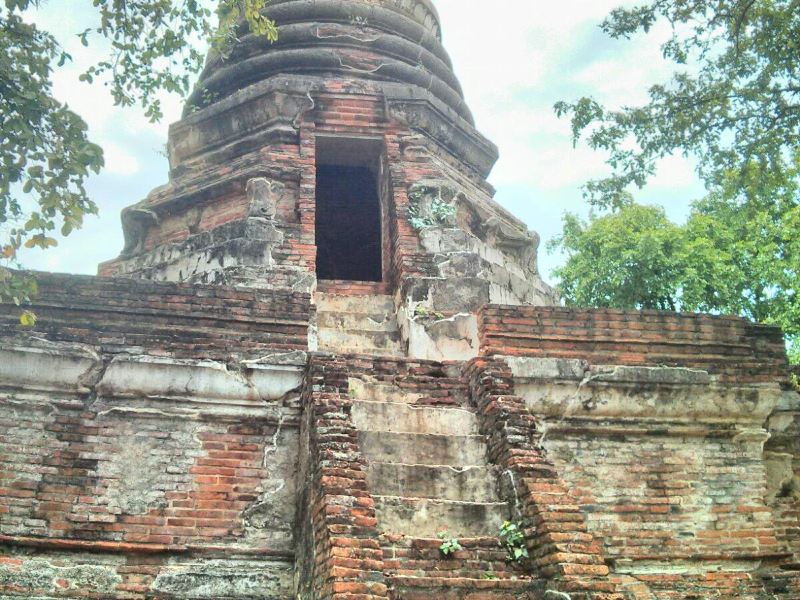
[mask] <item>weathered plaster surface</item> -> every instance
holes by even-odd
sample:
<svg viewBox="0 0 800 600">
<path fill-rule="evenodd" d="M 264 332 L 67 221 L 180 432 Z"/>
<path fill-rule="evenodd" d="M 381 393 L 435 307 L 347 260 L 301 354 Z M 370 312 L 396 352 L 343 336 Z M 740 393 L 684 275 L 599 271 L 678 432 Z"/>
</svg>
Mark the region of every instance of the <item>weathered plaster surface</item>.
<svg viewBox="0 0 800 600">
<path fill-rule="evenodd" d="M 305 353 L 264 353 L 261 357 L 232 363 L 135 355 L 106 356 L 96 347 L 31 340 L 29 345 L 1 346 L 0 488 L 8 488 L 0 515 L 0 534 L 25 543 L 7 548 L 0 559 L 0 588 L 10 597 L 46 598 L 91 593 L 101 597 L 129 597 L 122 590 L 147 589 L 170 598 L 292 598 L 296 472 L 299 451 L 297 398 L 306 360 Z M 266 562 L 245 557 L 217 560 L 185 557 L 188 547 L 194 552 L 247 551 L 274 556 Z M 126 558 L 114 551 L 158 553 L 143 573 L 126 566 Z M 77 543 L 94 548 L 98 555 L 65 554 L 63 549 Z"/>
</svg>

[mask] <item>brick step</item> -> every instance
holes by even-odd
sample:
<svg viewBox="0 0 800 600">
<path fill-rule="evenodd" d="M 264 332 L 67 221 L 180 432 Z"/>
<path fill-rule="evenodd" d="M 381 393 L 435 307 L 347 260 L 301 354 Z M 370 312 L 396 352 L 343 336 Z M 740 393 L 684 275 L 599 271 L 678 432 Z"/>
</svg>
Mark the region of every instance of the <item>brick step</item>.
<svg viewBox="0 0 800 600">
<path fill-rule="evenodd" d="M 451 537 L 457 538 L 482 537 L 495 535 L 509 515 L 508 505 L 504 502 L 460 502 L 445 500 L 374 495 L 379 531 L 388 534 L 399 534 L 416 537 L 436 538 L 440 533 L 445 532 Z"/>
<path fill-rule="evenodd" d="M 352 330 L 344 331 L 337 329 L 319 328 L 317 334 L 319 351 L 337 354 L 359 354 L 398 357 L 405 356 L 399 331 L 380 331 Z"/>
<path fill-rule="evenodd" d="M 323 312 L 336 313 L 355 313 L 381 315 L 395 315 L 395 305 L 392 296 L 384 294 L 348 296 L 317 292 L 313 297 L 319 313 Z"/>
<path fill-rule="evenodd" d="M 397 322 L 393 314 L 386 313 L 382 314 L 341 312 L 317 312 L 317 324 L 320 329 L 332 329 L 346 331 L 398 332 L 398 327 Z"/>
<path fill-rule="evenodd" d="M 476 502 L 499 502 L 495 472 L 491 467 L 475 466 L 462 468 L 446 466 L 412 465 L 387 462 L 371 462 L 368 471 L 368 484 L 372 493 L 380 495 Z M 379 460 L 390 460 L 392 456 L 381 456 Z M 366 454 L 368 459 L 373 458 L 371 454 Z"/>
<path fill-rule="evenodd" d="M 380 457 L 401 457 L 405 464 L 464 466 L 483 466 L 487 465 L 485 438 L 479 435 L 444 435 L 395 433 L 386 431 L 359 431 L 360 447 L 365 457 L 372 457 L 376 460 Z"/>
<path fill-rule="evenodd" d="M 435 594 L 436 600 L 537 600 L 544 598 L 541 584 L 538 580 L 530 578 L 510 579 L 502 579 L 498 580 L 478 578 L 460 578 L 444 579 L 428 577 L 412 577 L 398 576 L 389 578 L 390 596 L 394 600 L 430 600 Z"/>
<path fill-rule="evenodd" d="M 442 539 L 412 538 L 401 536 L 383 535 L 381 540 L 385 569 L 389 576 L 422 577 L 449 579 L 463 577 L 475 579 L 514 579 L 526 575 L 517 564 L 509 561 L 506 549 L 501 546 L 499 537 L 458 538 L 462 549 L 451 555 L 444 556 L 441 551 Z"/>
<path fill-rule="evenodd" d="M 356 427 L 361 430 L 380 431 L 387 431 L 398 433 L 449 435 L 474 435 L 479 432 L 475 414 L 462 408 L 417 407 L 399 403 L 356 401 L 353 404 L 352 416 Z"/>
<path fill-rule="evenodd" d="M 456 406 L 467 405 L 468 393 L 459 379 L 442 377 L 409 376 L 404 378 L 405 387 L 391 383 L 368 381 L 354 378 L 350 379 L 350 397 L 356 400 L 405 404 L 417 404 L 424 400 L 423 404 L 429 405 L 438 400 Z"/>
<path fill-rule="evenodd" d="M 417 402 L 419 398 L 423 397 L 424 393 L 419 391 L 410 392 L 401 388 L 396 385 L 388 383 L 370 382 L 352 378 L 349 383 L 349 394 L 351 398 L 358 400 L 404 404 L 413 404 Z"/>
</svg>

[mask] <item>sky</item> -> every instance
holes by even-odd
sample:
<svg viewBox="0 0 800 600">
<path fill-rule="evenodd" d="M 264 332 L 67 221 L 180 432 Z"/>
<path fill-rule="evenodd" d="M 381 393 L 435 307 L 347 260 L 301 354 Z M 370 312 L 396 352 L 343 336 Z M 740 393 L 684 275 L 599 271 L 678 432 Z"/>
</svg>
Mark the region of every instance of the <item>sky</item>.
<svg viewBox="0 0 800 600">
<path fill-rule="evenodd" d="M 669 77 L 672 66 L 661 58 L 660 45 L 669 32 L 660 29 L 630 41 L 612 41 L 598 27 L 610 10 L 631 1 L 623 0 L 434 0 L 441 17 L 445 47 L 451 56 L 479 130 L 499 147 L 500 158 L 488 181 L 497 189 L 496 200 L 541 235 L 540 268 L 547 281 L 564 256 L 547 252 L 545 243 L 560 233 L 562 217 L 568 211 L 586 215 L 589 211 L 581 191 L 582 184 L 607 172 L 603 155 L 582 144 L 573 147 L 568 119 L 557 119 L 552 107 L 558 100 L 573 100 L 589 94 L 610 107 L 643 103 L 650 86 Z M 143 199 L 150 190 L 167 182 L 168 163 L 164 151 L 169 123 L 179 120 L 182 102 L 176 96 L 165 98 L 163 122 L 150 124 L 140 110 L 115 108 L 106 87 L 78 82 L 78 74 L 103 56 L 102 45 L 82 46 L 75 34 L 94 25 L 91 3 L 72 0 L 49 0 L 34 18 L 41 27 L 53 32 L 75 61 L 54 74 L 54 93 L 87 121 L 91 139 L 105 149 L 106 169 L 89 181 L 87 189 L 100 208 L 100 217 L 88 217 L 84 229 L 61 241 L 58 249 L 29 251 L 23 258 L 26 268 L 94 275 L 98 263 L 118 256 L 123 244 L 119 215 L 122 208 Z M 672 219 L 682 221 L 691 202 L 704 194 L 691 159 L 677 156 L 664 159 L 650 185 L 635 194 L 639 202 L 663 205 Z"/>
</svg>

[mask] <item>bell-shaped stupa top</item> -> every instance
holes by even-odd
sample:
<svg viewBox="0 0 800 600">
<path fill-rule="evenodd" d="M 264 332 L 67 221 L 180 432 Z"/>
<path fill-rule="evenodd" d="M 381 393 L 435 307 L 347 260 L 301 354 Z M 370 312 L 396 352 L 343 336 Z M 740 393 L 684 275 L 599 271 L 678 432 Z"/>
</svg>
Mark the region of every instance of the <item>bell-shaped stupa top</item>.
<svg viewBox="0 0 800 600">
<path fill-rule="evenodd" d="M 119 258 L 101 266 L 105 275 L 253 287 L 283 292 L 349 294 L 353 290 L 387 297 L 387 323 L 396 322 L 395 333 L 382 341 L 392 353 L 430 359 L 473 357 L 477 346 L 476 314 L 483 304 L 555 304 L 558 300 L 539 275 L 537 263 L 538 236 L 496 202 L 486 179 L 498 156 L 497 148 L 477 131 L 441 39 L 439 18 L 430 0 L 269 0 L 265 14 L 277 25 L 277 40 L 251 33 L 244 21 L 234 29 L 234 41 L 223 54 L 212 52 L 183 118 L 171 126 L 169 140 L 170 182 L 122 213 L 126 244 Z M 420 315 L 441 315 L 434 332 L 423 332 Z"/>
<path fill-rule="evenodd" d="M 294 75 L 309 75 L 391 82 L 423 88 L 472 125 L 473 121 L 447 53 L 442 45 L 439 18 L 431 0 L 271 0 L 266 13 L 275 21 L 278 28 L 278 40 L 272 43 L 263 37 L 249 33 L 245 24 L 238 28 L 238 40 L 228 54 L 212 56 L 202 74 L 197 90 L 190 103 L 199 106 L 223 99 L 248 86 L 277 76 Z"/>
</svg>

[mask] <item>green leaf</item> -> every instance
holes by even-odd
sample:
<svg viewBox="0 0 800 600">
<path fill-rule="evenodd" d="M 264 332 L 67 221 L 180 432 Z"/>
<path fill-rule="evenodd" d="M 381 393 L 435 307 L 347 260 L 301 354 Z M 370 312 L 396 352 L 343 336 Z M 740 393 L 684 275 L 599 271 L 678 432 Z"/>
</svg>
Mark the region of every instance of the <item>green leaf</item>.
<svg viewBox="0 0 800 600">
<path fill-rule="evenodd" d="M 0 223 L 25 223 L 25 230 L 37 236 L 29 239 L 13 230 L 1 229 L 0 248 L 38 247 L 51 249 L 55 244 L 54 238 L 42 235 L 59 227 L 64 236 L 81 227 L 83 214 L 97 214 L 97 206 L 86 193 L 86 181 L 91 172 L 99 172 L 104 164 L 102 149 L 90 141 L 86 122 L 57 99 L 54 93 L 52 77 L 54 69 L 64 68 L 72 58 L 50 33 L 27 21 L 21 13 L 31 6 L 56 13 L 63 8 L 57 4 L 26 0 L 5 0 L 6 11 L 0 17 L 0 82 L 14 82 L 14 94 L 3 93 L 3 134 L 0 144 Z M 112 0 L 93 0 L 89 5 L 98 19 L 96 27 L 75 33 L 84 47 L 90 46 L 90 35 L 102 37 L 105 44 L 97 44 L 97 61 L 78 76 L 78 80 L 91 84 L 99 80 L 108 85 L 114 103 L 124 106 L 140 105 L 147 118 L 158 121 L 162 116 L 160 93 L 166 91 L 180 95 L 187 94 L 190 80 L 205 64 L 204 41 L 217 35 L 219 40 L 230 40 L 240 19 L 246 19 L 253 31 L 274 41 L 277 30 L 274 23 L 264 16 L 265 0 L 220 0 L 220 27 L 216 28 L 215 15 L 195 0 L 172 2 L 165 0 L 148 0 L 124 3 L 124 11 Z M 0 295 L 10 300 L 4 288 L 0 288 Z"/>
<path fill-rule="evenodd" d="M 19 319 L 20 323 L 23 327 L 30 328 L 35 327 L 37 320 L 36 314 L 29 310 L 24 310 L 21 314 Z"/>
</svg>

